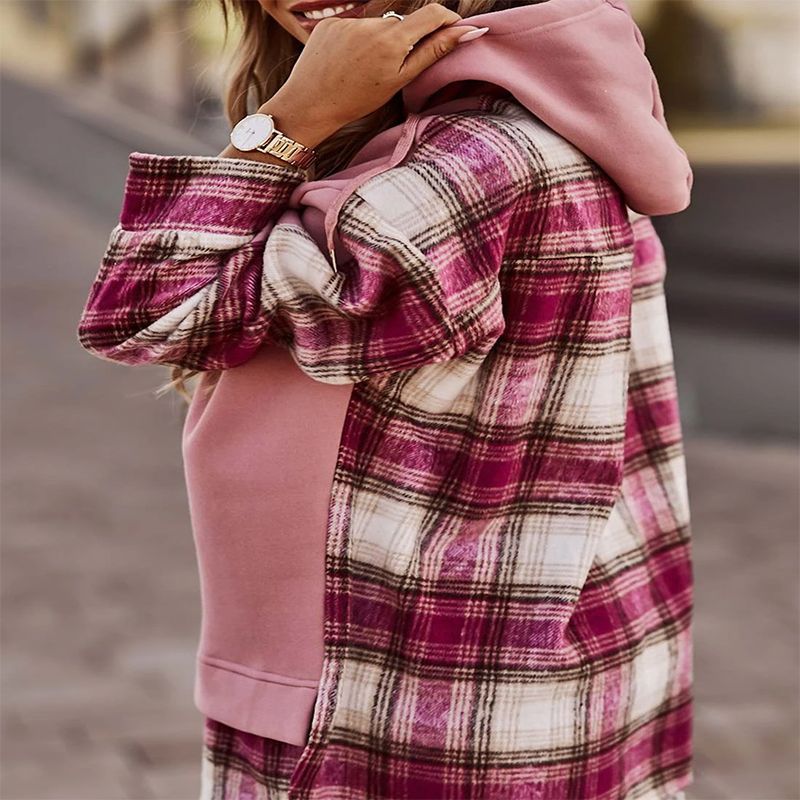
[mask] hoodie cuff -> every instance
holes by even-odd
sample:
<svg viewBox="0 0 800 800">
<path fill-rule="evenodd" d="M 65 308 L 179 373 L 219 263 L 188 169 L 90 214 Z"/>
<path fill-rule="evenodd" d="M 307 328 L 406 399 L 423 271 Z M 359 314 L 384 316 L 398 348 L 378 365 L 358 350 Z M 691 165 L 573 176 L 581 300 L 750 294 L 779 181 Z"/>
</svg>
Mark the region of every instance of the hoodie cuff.
<svg viewBox="0 0 800 800">
<path fill-rule="evenodd" d="M 306 744 L 318 691 L 318 681 L 296 679 L 269 673 L 261 673 L 197 654 L 193 699 L 196 707 L 203 714 L 241 731 L 298 745 Z"/>
<path fill-rule="evenodd" d="M 168 227 L 174 230 L 187 230 L 236 235 L 254 235 L 287 207 L 291 193 L 305 178 L 304 171 L 291 165 L 282 166 L 243 159 L 214 156 L 166 155 L 133 152 L 128 156 L 129 165 L 119 222 L 123 230 L 132 231 Z"/>
</svg>

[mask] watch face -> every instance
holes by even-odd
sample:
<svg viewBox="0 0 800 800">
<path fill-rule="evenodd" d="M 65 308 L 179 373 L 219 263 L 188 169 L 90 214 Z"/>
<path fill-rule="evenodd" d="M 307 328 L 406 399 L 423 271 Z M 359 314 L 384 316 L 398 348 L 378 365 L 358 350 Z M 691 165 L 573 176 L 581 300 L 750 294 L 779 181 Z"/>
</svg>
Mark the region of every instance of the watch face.
<svg viewBox="0 0 800 800">
<path fill-rule="evenodd" d="M 245 151 L 252 150 L 265 141 L 272 134 L 274 126 L 271 116 L 263 114 L 251 114 L 240 120 L 231 132 L 231 141 L 236 148 Z"/>
</svg>

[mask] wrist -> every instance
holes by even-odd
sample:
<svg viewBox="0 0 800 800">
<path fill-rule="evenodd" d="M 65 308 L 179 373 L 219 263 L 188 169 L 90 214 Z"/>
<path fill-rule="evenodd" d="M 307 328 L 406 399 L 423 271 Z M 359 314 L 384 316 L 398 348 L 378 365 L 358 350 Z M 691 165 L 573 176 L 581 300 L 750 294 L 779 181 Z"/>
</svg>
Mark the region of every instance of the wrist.
<svg viewBox="0 0 800 800">
<path fill-rule="evenodd" d="M 315 148 L 339 129 L 341 125 L 333 120 L 309 111 L 307 104 L 302 104 L 289 97 L 282 97 L 278 93 L 258 108 L 257 113 L 268 114 L 274 117 L 276 127 L 279 131 L 303 145 L 310 148 Z"/>
</svg>

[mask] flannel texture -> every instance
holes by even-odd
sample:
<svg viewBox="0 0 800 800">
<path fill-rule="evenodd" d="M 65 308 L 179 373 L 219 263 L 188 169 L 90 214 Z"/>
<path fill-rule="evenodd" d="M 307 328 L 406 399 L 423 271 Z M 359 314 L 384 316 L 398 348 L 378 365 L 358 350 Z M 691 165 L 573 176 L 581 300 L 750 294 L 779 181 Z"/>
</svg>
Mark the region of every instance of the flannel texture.
<svg viewBox="0 0 800 800">
<path fill-rule="evenodd" d="M 325 659 L 309 740 L 291 753 L 222 726 L 209 729 L 203 753 L 208 766 L 204 797 L 215 800 L 266 797 L 317 800 L 516 798 L 551 800 L 669 798 L 692 780 L 692 584 L 689 514 L 675 381 L 664 295 L 665 255 L 649 217 L 630 217 L 619 190 L 593 162 L 514 101 L 488 96 L 479 110 L 444 115 L 428 126 L 405 162 L 364 182 L 342 207 L 336 232 L 350 256 L 334 270 L 325 253 L 287 205 L 302 175 L 292 169 L 233 159 L 132 154 L 124 204 L 79 325 L 80 343 L 98 356 L 129 364 L 162 363 L 205 369 L 234 367 L 266 343 L 289 348 L 299 367 L 317 380 L 354 383 L 334 478 L 326 544 Z"/>
</svg>

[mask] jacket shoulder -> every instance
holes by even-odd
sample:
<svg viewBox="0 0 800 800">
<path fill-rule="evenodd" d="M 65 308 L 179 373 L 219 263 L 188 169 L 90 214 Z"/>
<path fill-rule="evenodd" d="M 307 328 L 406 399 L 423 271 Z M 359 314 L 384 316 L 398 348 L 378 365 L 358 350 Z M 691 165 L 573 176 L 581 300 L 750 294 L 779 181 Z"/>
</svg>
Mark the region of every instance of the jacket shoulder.
<svg viewBox="0 0 800 800">
<path fill-rule="evenodd" d="M 602 169 L 588 156 L 512 97 L 496 97 L 486 96 L 480 108 L 455 111 L 438 116 L 428 127 L 420 139 L 415 157 L 424 161 L 458 158 L 474 160 L 480 157 L 483 170 L 491 163 L 501 165 L 521 185 L 526 185 L 533 189 L 594 179 L 605 188 L 615 186 Z"/>
</svg>

